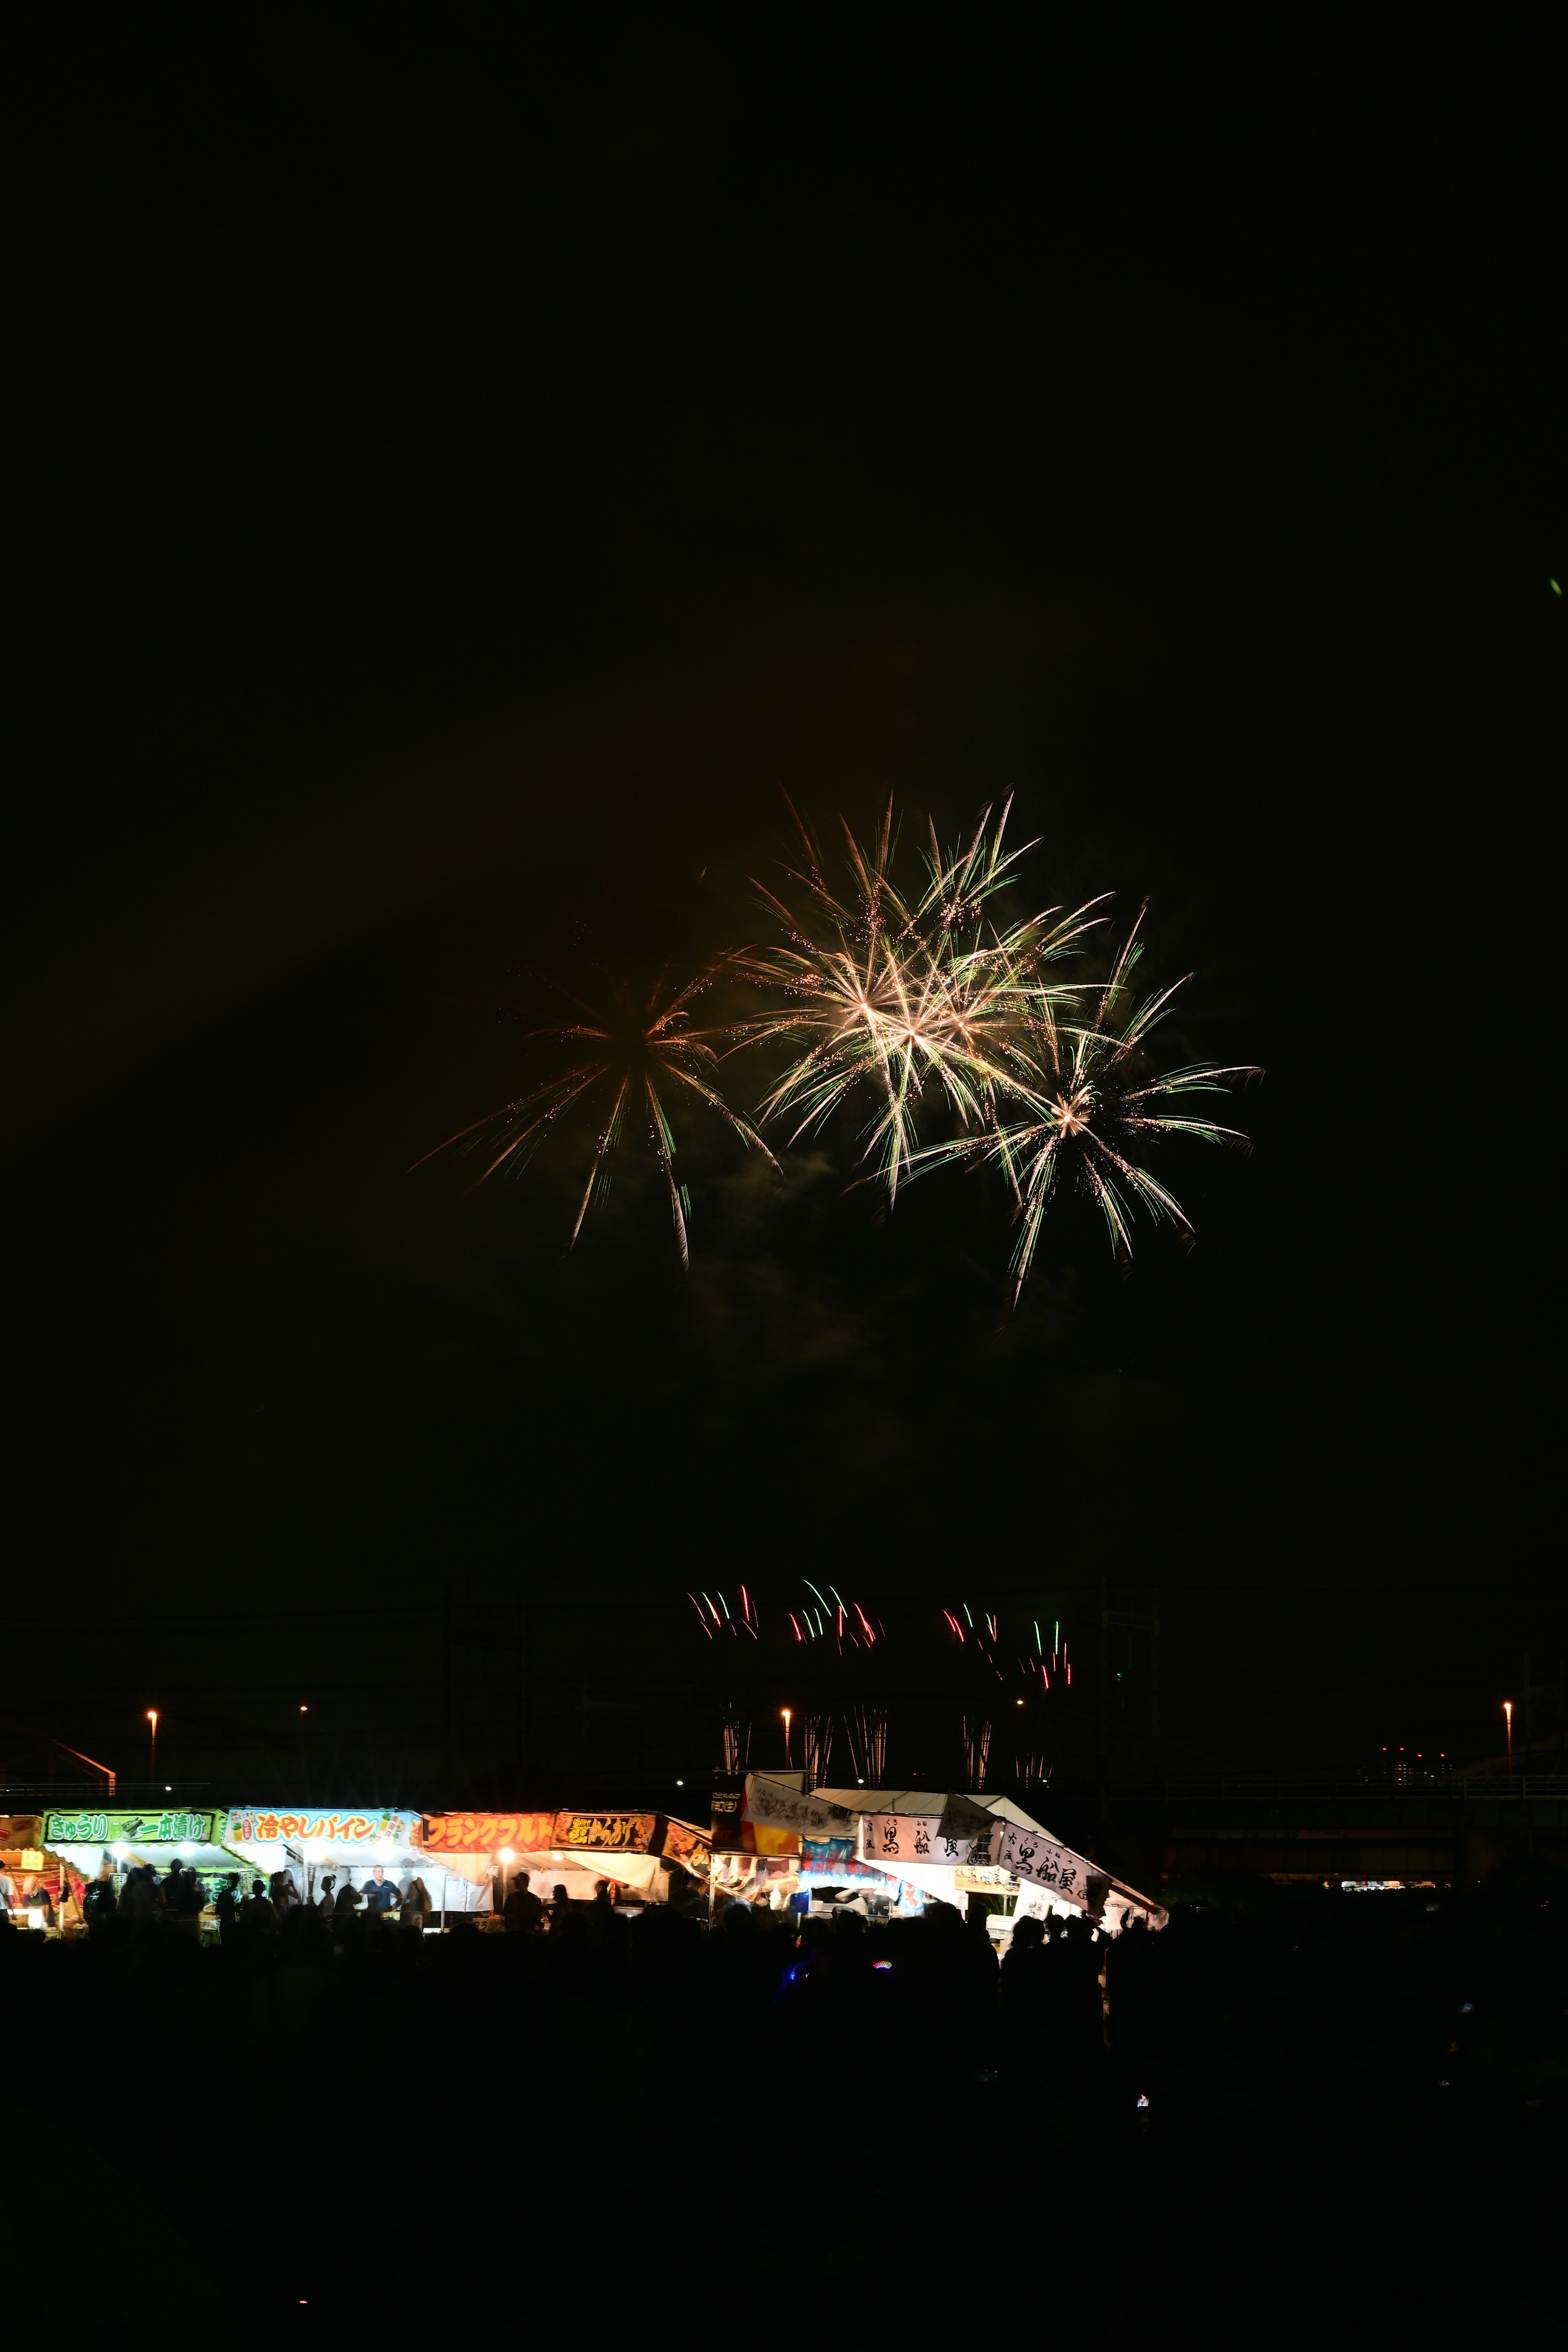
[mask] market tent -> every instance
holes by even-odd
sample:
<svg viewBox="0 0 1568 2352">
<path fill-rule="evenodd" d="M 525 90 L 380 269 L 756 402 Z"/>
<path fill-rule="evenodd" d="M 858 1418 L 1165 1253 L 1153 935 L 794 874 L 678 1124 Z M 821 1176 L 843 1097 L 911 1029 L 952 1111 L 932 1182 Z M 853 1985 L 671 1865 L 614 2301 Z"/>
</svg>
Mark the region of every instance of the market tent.
<svg viewBox="0 0 1568 2352">
<path fill-rule="evenodd" d="M 165 1871 L 175 1859 L 208 1881 L 236 1870 L 237 1859 L 225 1842 L 226 1817 L 222 1811 L 178 1806 L 163 1809 L 89 1807 L 50 1810 L 44 1818 L 46 1844 L 86 1881 L 96 1877 L 105 1859 L 114 1864 L 117 1879 L 138 1864 Z"/>
<path fill-rule="evenodd" d="M 469 1811 L 424 1815 L 420 1834 L 422 1850 L 436 1864 L 467 1884 L 470 1899 L 453 1902 L 452 1908 L 485 1908 L 484 1889 L 527 1870 L 533 1892 L 548 1901 L 556 1882 L 563 1885 L 570 1900 L 590 1899 L 599 1878 L 608 1878 L 654 1902 L 668 1899 L 671 1871 L 681 1866 L 704 1875 L 709 1833 L 696 1826 L 658 1812 L 586 1812 L 561 1810 L 540 1812 Z"/>
<path fill-rule="evenodd" d="M 324 1875 L 332 1874 L 338 1895 L 352 1882 L 362 1888 L 379 1864 L 385 1876 L 403 1888 L 415 1874 L 422 1877 L 435 1908 L 441 1908 L 442 1887 L 433 1880 L 418 1835 L 421 1816 L 409 1811 L 384 1808 L 245 1806 L 229 1809 L 225 1837 L 230 1856 L 247 1872 L 267 1877 L 286 1870 L 306 1899 L 315 1899 Z"/>
<path fill-rule="evenodd" d="M 472 1892 L 503 1878 L 508 1886 L 520 1873 L 529 1873 L 531 1891 L 548 1902 L 554 1883 L 563 1884 L 570 1900 L 591 1899 L 600 1878 L 610 1878 L 655 1900 L 660 1899 L 664 1869 L 656 1858 L 635 1855 L 589 1861 L 557 1851 L 499 1851 L 441 1854 L 438 1865 L 463 1880 Z M 466 1904 L 454 1897 L 453 1909 L 486 1907 L 483 1904 Z"/>
<path fill-rule="evenodd" d="M 1142 1894 L 1065 1844 L 1009 1798 L 978 1792 L 948 1797 L 929 1789 L 890 1790 L 824 1788 L 811 1793 L 822 1804 L 855 1817 L 857 1858 L 942 1900 L 958 1903 L 980 1884 L 975 1872 L 995 1873 L 997 1887 L 1016 1879 L 1018 1890 L 1015 1916 L 1056 1915 L 1090 1917 L 1102 1933 L 1115 1936 L 1133 1915 L 1153 1929 L 1164 1927 L 1169 1916 L 1156 1899 Z"/>
</svg>

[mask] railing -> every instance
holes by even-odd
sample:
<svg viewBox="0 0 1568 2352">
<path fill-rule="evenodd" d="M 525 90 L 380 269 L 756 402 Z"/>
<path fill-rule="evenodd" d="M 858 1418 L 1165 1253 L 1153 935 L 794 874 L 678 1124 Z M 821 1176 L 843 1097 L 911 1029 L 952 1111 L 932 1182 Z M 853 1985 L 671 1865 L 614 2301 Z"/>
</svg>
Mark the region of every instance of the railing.
<svg viewBox="0 0 1568 2352">
<path fill-rule="evenodd" d="M 1463 1774 L 1424 1779 L 1333 1774 L 1270 1775 L 1239 1773 L 1215 1775 L 1174 1775 L 1116 1787 L 1112 1793 L 1142 1801 L 1162 1799 L 1173 1801 L 1433 1801 L 1457 1802 L 1568 1799 L 1568 1774 Z"/>
<path fill-rule="evenodd" d="M 151 1810 L 184 1806 L 198 1810 L 213 1810 L 216 1801 L 208 1793 L 207 1782 L 144 1783 L 119 1779 L 112 1795 L 103 1783 L 77 1779 L 68 1781 L 20 1780 L 0 1784 L 0 1813 L 29 1812 L 58 1809 L 121 1810 Z"/>
</svg>

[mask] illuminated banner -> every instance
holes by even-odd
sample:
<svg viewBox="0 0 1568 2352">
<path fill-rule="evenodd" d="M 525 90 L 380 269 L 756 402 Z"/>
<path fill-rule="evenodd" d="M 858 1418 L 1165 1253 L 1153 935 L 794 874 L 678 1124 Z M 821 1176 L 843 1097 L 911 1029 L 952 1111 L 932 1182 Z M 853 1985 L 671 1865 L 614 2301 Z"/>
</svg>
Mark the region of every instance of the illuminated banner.
<svg viewBox="0 0 1568 2352">
<path fill-rule="evenodd" d="M 700 1860 L 706 1870 L 710 1841 L 700 1830 L 674 1820 L 668 1820 L 660 1851 L 666 1860 L 689 1865 Z"/>
<path fill-rule="evenodd" d="M 37 1813 L 0 1815 L 0 1850 L 33 1850 L 44 1844 L 44 1815 Z"/>
<path fill-rule="evenodd" d="M 713 1852 L 738 1853 L 745 1850 L 742 1815 L 744 1795 L 744 1781 L 740 1777 L 715 1773 L 712 1785 L 710 1841 Z"/>
<path fill-rule="evenodd" d="M 1002 1838 L 999 1860 L 1020 1878 L 1042 1885 L 1067 1901 L 1097 1911 L 1108 1881 L 1090 1863 L 1040 1832 L 1007 1823 Z"/>
<path fill-rule="evenodd" d="M 87 1844 L 101 1846 L 121 1843 L 141 1846 L 216 1843 L 221 1815 L 212 1811 L 180 1809 L 142 1811 L 83 1809 L 50 1811 L 45 1817 L 45 1844 Z"/>
<path fill-rule="evenodd" d="M 972 1834 L 942 1835 L 942 1816 L 886 1813 L 866 1815 L 864 1858 L 883 1866 L 917 1863 L 974 1866 L 1002 1863 L 1000 1823 L 987 1816 L 987 1827 Z"/>
<path fill-rule="evenodd" d="M 553 1811 L 531 1812 L 455 1812 L 424 1815 L 423 1844 L 430 1853 L 493 1853 L 509 1847 L 514 1853 L 538 1853 L 556 1845 L 555 1829 L 556 1816 Z"/>
<path fill-rule="evenodd" d="M 761 1774 L 752 1774 L 746 1779 L 742 1819 L 754 1826 L 784 1831 L 818 1840 L 854 1833 L 855 1817 L 846 1809 Z"/>
<path fill-rule="evenodd" d="M 226 1816 L 226 1842 L 231 1846 L 320 1843 L 350 1850 L 384 1842 L 407 1846 L 415 1843 L 420 1816 L 405 1811 L 322 1811 L 253 1807 L 233 1808 Z"/>
<path fill-rule="evenodd" d="M 561 1850 L 647 1854 L 653 1851 L 658 1817 L 653 1813 L 582 1813 L 563 1811 L 556 1815 L 552 1845 Z"/>
</svg>

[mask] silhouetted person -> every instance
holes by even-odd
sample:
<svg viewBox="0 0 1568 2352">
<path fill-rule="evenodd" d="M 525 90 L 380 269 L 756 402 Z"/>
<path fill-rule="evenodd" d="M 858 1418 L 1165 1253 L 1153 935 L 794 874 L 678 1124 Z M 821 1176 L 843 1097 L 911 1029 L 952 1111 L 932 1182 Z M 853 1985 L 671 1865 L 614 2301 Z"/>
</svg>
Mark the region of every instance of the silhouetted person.
<svg viewBox="0 0 1568 2352">
<path fill-rule="evenodd" d="M 542 1930 L 544 1920 L 544 1904 L 531 1891 L 530 1874 L 525 1870 L 516 1874 L 505 1899 L 502 1915 L 506 1933 L 537 1935 Z"/>
<path fill-rule="evenodd" d="M 557 1881 L 552 1889 L 548 1918 L 551 1936 L 563 1936 L 580 1932 L 582 1924 L 574 1915 L 579 1906 L 574 1905 L 563 1882 Z"/>
<path fill-rule="evenodd" d="M 321 1883 L 321 1892 L 316 1901 L 315 1906 L 318 1916 L 330 1926 L 334 1915 L 335 1906 L 334 1889 L 336 1877 L 331 1874 L 326 1874 Z"/>
<path fill-rule="evenodd" d="M 113 1881 L 113 1864 L 105 1858 L 95 1878 L 86 1888 L 83 1906 L 89 1935 L 104 1927 L 117 1916 L 119 1906 Z"/>
<path fill-rule="evenodd" d="M 275 1937 L 279 1927 L 277 1910 L 268 1895 L 266 1882 L 258 1876 L 253 1882 L 251 1892 L 240 1906 L 239 1914 L 240 1923 L 248 1939 L 259 1940 Z"/>
<path fill-rule="evenodd" d="M 226 1946 L 232 1943 L 237 1926 L 239 1907 L 238 1895 L 239 1882 L 238 1874 L 230 1873 L 225 1877 L 216 1898 L 215 1906 L 217 1917 L 220 1943 Z"/>
<path fill-rule="evenodd" d="M 137 1863 L 127 1872 L 121 1904 L 121 1915 L 128 1916 L 135 1929 L 142 1930 L 155 1923 L 157 1916 L 156 1890 L 151 1867 Z"/>
<path fill-rule="evenodd" d="M 432 1908 L 431 1899 L 420 1877 L 415 1874 L 410 1879 L 399 1904 L 399 1924 L 423 1931 Z"/>
</svg>

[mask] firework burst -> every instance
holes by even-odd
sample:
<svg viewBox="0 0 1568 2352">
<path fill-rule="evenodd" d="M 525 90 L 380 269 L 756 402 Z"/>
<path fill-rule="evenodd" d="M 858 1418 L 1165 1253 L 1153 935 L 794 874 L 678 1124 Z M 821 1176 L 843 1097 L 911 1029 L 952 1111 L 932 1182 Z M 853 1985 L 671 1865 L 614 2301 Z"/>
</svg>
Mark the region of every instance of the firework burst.
<svg viewBox="0 0 1568 2352">
<path fill-rule="evenodd" d="M 1001 1167 L 1013 1194 L 1020 1228 L 1013 1260 L 1016 1298 L 1029 1273 L 1047 1208 L 1064 1182 L 1078 1185 L 1104 1215 L 1114 1250 L 1131 1255 L 1130 1226 L 1135 1205 L 1189 1232 L 1191 1223 L 1172 1193 L 1141 1162 L 1150 1142 L 1181 1134 L 1213 1143 L 1246 1143 L 1239 1131 L 1176 1108 L 1192 1097 L 1227 1091 L 1229 1082 L 1259 1074 L 1254 1066 L 1189 1065 L 1157 1076 L 1151 1072 L 1150 1041 L 1183 982 L 1139 1000 L 1131 983 L 1141 955 L 1142 909 L 1105 984 L 1096 992 L 1087 1017 L 1073 1018 L 1046 990 L 1031 991 L 1025 1024 L 1029 1039 L 1010 1056 L 1005 1088 L 1007 1117 L 998 1108 L 989 1130 L 924 1149 L 911 1165 L 926 1167 L 957 1160 L 984 1160 Z"/>
<path fill-rule="evenodd" d="M 574 1244 L 592 1202 L 607 1187 L 610 1158 L 628 1119 L 642 1116 L 647 1122 L 647 1142 L 666 1179 L 676 1237 L 683 1266 L 689 1263 L 689 1195 L 675 1172 L 677 1147 L 669 1108 L 692 1098 L 723 1120 L 743 1143 L 773 1157 L 751 1124 L 730 1108 L 713 1080 L 718 1057 L 710 1033 L 691 1027 L 690 1003 L 714 978 L 714 966 L 672 992 L 663 975 L 647 995 L 608 972 L 599 1003 L 590 1003 L 558 982 L 551 983 L 581 1017 L 530 1035 L 554 1041 L 564 1066 L 534 1089 L 490 1112 L 426 1155 L 416 1166 L 457 1145 L 495 1150 L 475 1181 L 479 1184 L 506 1167 L 521 1168 L 565 1112 L 579 1104 L 595 1103 L 601 1114 L 586 1182 L 570 1236 Z"/>
<path fill-rule="evenodd" d="M 872 1108 L 862 1147 L 892 1201 L 919 1149 L 918 1118 L 926 1097 L 943 1103 L 963 1129 L 996 1129 L 998 1096 L 1029 1075 L 1032 1024 L 1039 1010 L 1068 992 L 1043 979 L 1046 968 L 1070 950 L 1095 919 L 1088 907 L 1065 915 L 1054 908 L 1005 926 L 994 920 L 991 905 L 1030 845 L 1003 856 L 1006 806 L 993 827 L 987 809 L 968 842 L 944 855 L 932 829 L 921 890 L 905 895 L 894 880 L 896 838 L 890 801 L 873 841 L 864 846 L 845 824 L 848 890 L 834 888 L 816 839 L 796 816 L 805 870 L 785 869 L 805 897 L 799 910 L 766 889 L 763 903 L 784 928 L 785 944 L 737 959 L 752 981 L 779 992 L 784 1003 L 733 1033 L 742 1038 L 786 1041 L 795 1056 L 759 1108 L 762 1120 L 795 1119 L 790 1140 L 818 1129 L 849 1099 L 869 1093 Z"/>
</svg>

